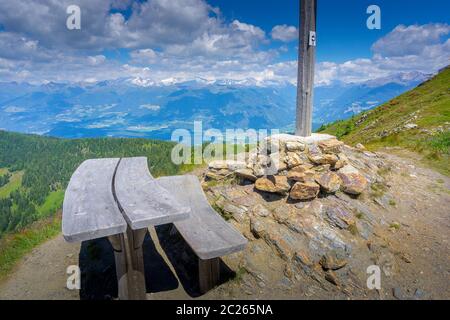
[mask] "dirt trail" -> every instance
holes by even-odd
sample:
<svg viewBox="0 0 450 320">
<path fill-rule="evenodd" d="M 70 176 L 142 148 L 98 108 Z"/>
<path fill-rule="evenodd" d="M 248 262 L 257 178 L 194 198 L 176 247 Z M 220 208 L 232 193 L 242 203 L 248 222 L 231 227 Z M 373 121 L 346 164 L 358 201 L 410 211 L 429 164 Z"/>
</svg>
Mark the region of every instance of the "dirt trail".
<svg viewBox="0 0 450 320">
<path fill-rule="evenodd" d="M 28 255 L 24 257 L 11 275 L 0 283 L 0 299 L 6 299 L 10 300 L 15 299 L 31 300 L 36 299 L 54 300 L 79 299 L 78 291 L 71 291 L 66 288 L 67 275 L 66 272 L 68 266 L 78 264 L 78 255 L 80 248 L 80 244 L 70 244 L 64 241 L 61 234 L 55 238 L 37 247 Z"/>
<path fill-rule="evenodd" d="M 419 298 L 450 299 L 450 246 L 449 242 L 450 228 L 450 179 L 430 169 L 421 167 L 414 154 L 404 152 L 400 155 L 385 154 L 386 160 L 394 164 L 388 180 L 395 197 L 395 203 L 391 203 L 392 209 L 382 213 L 386 222 L 386 231 L 382 235 L 401 261 L 396 272 L 396 281 L 402 284 L 402 289 L 392 296 L 392 288 L 386 288 L 380 292 L 378 298 L 409 298 L 415 295 Z M 79 244 L 68 244 L 59 236 L 36 248 L 20 262 L 13 273 L 0 283 L 0 299 L 79 299 L 79 292 L 66 289 L 66 267 L 77 264 L 80 248 Z M 148 295 L 149 299 L 190 299 L 180 284 L 175 289 Z M 179 282 L 173 267 L 157 240 L 154 246 Z M 211 297 L 220 298 L 224 288 L 220 288 L 203 297 Z M 399 226 L 395 228 L 389 228 L 393 221 L 398 222 Z M 151 232 L 152 239 L 156 239 L 155 232 Z M 308 298 L 303 296 L 296 296 L 292 298 Z M 324 293 L 323 298 L 330 298 Z M 227 284 L 231 288 L 234 284 Z M 279 299 L 284 296 L 280 293 Z"/>
</svg>

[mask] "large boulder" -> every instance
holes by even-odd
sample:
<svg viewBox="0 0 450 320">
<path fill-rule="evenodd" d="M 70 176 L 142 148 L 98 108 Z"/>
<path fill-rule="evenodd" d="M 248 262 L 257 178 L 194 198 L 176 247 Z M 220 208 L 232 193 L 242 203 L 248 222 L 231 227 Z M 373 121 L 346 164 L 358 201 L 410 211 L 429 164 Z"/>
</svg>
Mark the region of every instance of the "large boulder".
<svg viewBox="0 0 450 320">
<path fill-rule="evenodd" d="M 303 164 L 303 162 L 299 154 L 294 152 L 287 152 L 287 154 L 285 158 L 285 163 L 287 164 L 287 168 L 290 169 L 298 166 L 302 164 Z"/>
<path fill-rule="evenodd" d="M 330 139 L 328 140 L 320 141 L 318 144 L 319 148 L 321 149 L 323 153 L 332 154 L 340 153 L 342 150 L 343 145 L 344 147 L 344 143 L 336 139 Z"/>
<path fill-rule="evenodd" d="M 341 169 L 338 173 L 338 174 L 342 181 L 342 190 L 346 193 L 353 195 L 359 195 L 365 191 L 368 185 L 368 181 L 367 180 L 364 176 L 359 173 L 354 172 L 346 173 L 346 171 L 342 172 L 342 170 Z"/>
<path fill-rule="evenodd" d="M 308 159 L 313 163 L 317 165 L 324 165 L 326 164 L 333 165 L 337 163 L 339 159 L 335 154 L 322 153 L 321 149 L 316 145 L 310 145 L 308 149 Z"/>
<path fill-rule="evenodd" d="M 286 151 L 290 152 L 294 152 L 303 151 L 305 150 L 305 144 L 302 143 L 297 141 L 287 141 L 286 144 Z"/>
<path fill-rule="evenodd" d="M 313 171 L 308 170 L 308 171 L 301 172 L 297 171 L 289 171 L 287 175 L 288 180 L 299 182 L 310 182 L 314 181 L 316 173 Z"/>
<path fill-rule="evenodd" d="M 223 180 L 228 177 L 232 174 L 228 169 L 222 169 L 218 170 L 214 169 L 209 169 L 211 170 L 207 171 L 205 175 L 207 179 L 211 180 L 215 180 L 218 181 Z"/>
<path fill-rule="evenodd" d="M 244 169 L 239 169 L 235 171 L 236 175 L 241 178 L 250 181 L 254 182 L 258 179 L 257 178 L 255 175 L 253 170 L 251 169 L 246 168 Z"/>
<path fill-rule="evenodd" d="M 283 195 L 287 193 L 290 189 L 290 184 L 289 184 L 286 176 L 267 176 L 269 177 L 265 177 L 257 179 L 255 184 L 255 188 L 258 190 L 271 193 L 275 193 Z"/>
<path fill-rule="evenodd" d="M 342 181 L 341 179 L 336 173 L 332 172 L 327 172 L 325 173 L 320 175 L 316 175 L 315 181 L 319 184 L 323 192 L 328 193 L 334 193 L 340 190 L 341 185 Z"/>
<path fill-rule="evenodd" d="M 274 170 L 273 174 L 275 174 L 279 172 L 287 169 L 288 167 L 285 161 L 285 157 L 283 154 L 279 153 L 272 153 L 270 156 L 270 168 Z"/>
<path fill-rule="evenodd" d="M 228 160 L 216 160 L 209 163 L 209 169 L 217 170 L 221 170 L 226 169 L 232 171 L 233 171 L 246 168 L 247 166 L 246 162 L 242 161 Z"/>
<path fill-rule="evenodd" d="M 261 177 L 269 174 L 269 169 L 271 161 L 270 157 L 266 155 L 258 154 L 255 158 L 253 163 L 250 163 L 250 164 L 256 177 Z"/>
<path fill-rule="evenodd" d="M 315 198 L 316 198 L 319 193 L 320 189 L 320 187 L 317 183 L 313 182 L 297 182 L 292 188 L 290 194 L 291 199 L 298 200 L 311 200 Z"/>
<path fill-rule="evenodd" d="M 314 165 L 307 163 L 295 167 L 291 169 L 290 168 L 290 172 L 297 172 L 302 173 L 311 170 L 314 166 Z"/>
</svg>

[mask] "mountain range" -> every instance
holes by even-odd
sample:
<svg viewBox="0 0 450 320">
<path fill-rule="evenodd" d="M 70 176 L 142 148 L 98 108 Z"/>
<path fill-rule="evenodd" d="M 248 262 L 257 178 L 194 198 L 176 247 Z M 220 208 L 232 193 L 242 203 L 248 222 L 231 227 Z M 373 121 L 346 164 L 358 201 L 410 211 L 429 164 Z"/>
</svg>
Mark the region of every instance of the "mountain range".
<svg viewBox="0 0 450 320">
<path fill-rule="evenodd" d="M 58 83 L 52 82 L 36 85 L 27 83 L 7 82 L 0 83 L 0 129 L 4 130 L 71 138 L 110 136 L 119 137 L 142 137 L 169 140 L 173 130 L 182 128 L 192 130 L 194 121 L 202 121 L 204 129 L 215 128 L 220 130 L 238 128 L 269 129 L 292 130 L 295 118 L 296 87 L 289 83 L 259 83 L 253 80 L 237 81 L 228 80 L 216 81 L 197 79 L 190 81 L 180 81 L 176 79 L 168 79 L 160 83 L 155 83 L 148 79 L 136 78 L 121 78 L 121 79 L 91 83 Z M 315 89 L 313 124 L 314 128 L 336 120 L 348 118 L 365 110 L 371 109 L 416 86 L 431 76 L 422 73 L 413 72 L 399 74 L 386 78 L 381 78 L 361 83 L 346 84 L 337 82 L 326 86 L 320 86 Z"/>
</svg>

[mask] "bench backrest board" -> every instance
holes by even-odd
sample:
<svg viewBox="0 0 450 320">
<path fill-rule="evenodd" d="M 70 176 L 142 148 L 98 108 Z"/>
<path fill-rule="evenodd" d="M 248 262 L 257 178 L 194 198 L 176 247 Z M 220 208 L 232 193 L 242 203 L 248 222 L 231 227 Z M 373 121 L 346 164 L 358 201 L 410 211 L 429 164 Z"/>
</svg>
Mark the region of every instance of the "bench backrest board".
<svg viewBox="0 0 450 320">
<path fill-rule="evenodd" d="M 83 162 L 74 173 L 66 190 L 63 206 L 63 212 L 62 229 L 65 240 L 69 242 L 84 241 L 122 233 L 126 231 L 127 225 L 115 201 L 112 191 L 112 186 L 113 178 L 119 159 L 115 158 L 113 159 L 94 159 Z"/>
<path fill-rule="evenodd" d="M 212 259 L 243 250 L 247 243 L 246 238 L 231 225 L 224 220 L 209 204 L 197 177 L 186 175 L 187 176 L 163 177 L 156 180 L 163 187 L 173 193 L 179 202 L 191 208 L 191 214 L 189 218 L 185 220 L 174 222 L 175 226 L 189 245 L 202 260 Z"/>
<path fill-rule="evenodd" d="M 172 195 L 175 190 L 166 190 L 159 185 L 149 172 L 147 162 L 147 158 L 143 157 L 135 158 L 122 158 L 118 166 L 115 178 L 114 189 L 116 198 L 123 214 L 130 227 L 134 230 L 165 224 L 188 218 L 190 211 L 190 207 L 181 205 L 177 198 Z"/>
</svg>

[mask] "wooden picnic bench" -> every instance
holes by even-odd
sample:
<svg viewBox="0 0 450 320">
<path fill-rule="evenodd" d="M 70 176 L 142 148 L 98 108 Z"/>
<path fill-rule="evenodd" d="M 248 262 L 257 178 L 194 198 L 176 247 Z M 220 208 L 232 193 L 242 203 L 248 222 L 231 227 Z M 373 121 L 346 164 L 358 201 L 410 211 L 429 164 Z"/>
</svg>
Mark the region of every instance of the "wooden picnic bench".
<svg viewBox="0 0 450 320">
<path fill-rule="evenodd" d="M 107 237 L 114 249 L 120 299 L 145 299 L 145 284 L 142 245 L 149 226 L 155 226 L 187 218 L 191 209 L 183 207 L 164 189 L 160 187 L 148 171 L 147 158 L 104 159 L 86 160 L 73 174 L 66 191 L 63 206 L 63 214 L 62 229 L 64 238 L 69 242 L 84 241 Z"/>
<path fill-rule="evenodd" d="M 114 250 L 119 292 L 119 299 L 145 299 L 146 294 L 142 245 L 149 227 L 173 223 L 199 257 L 200 287 L 203 293 L 217 284 L 219 273 L 219 257 L 244 249 L 246 239 L 220 217 L 209 205 L 196 177 L 177 177 L 154 179 L 148 170 L 146 157 L 132 158 L 94 159 L 83 162 L 73 174 L 66 190 L 63 207 L 62 233 L 67 242 L 78 242 L 107 237 Z"/>
<path fill-rule="evenodd" d="M 220 276 L 220 257 L 234 253 L 243 250 L 247 243 L 247 239 L 239 232 L 223 219 L 210 205 L 196 176 L 184 175 L 186 176 L 164 177 L 157 179 L 157 182 L 164 188 L 170 191 L 181 204 L 191 209 L 191 215 L 189 219 L 181 220 L 174 222 L 175 227 L 180 233 L 184 239 L 199 258 L 199 279 L 200 291 L 204 293 L 211 289 L 218 283 Z"/>
</svg>

